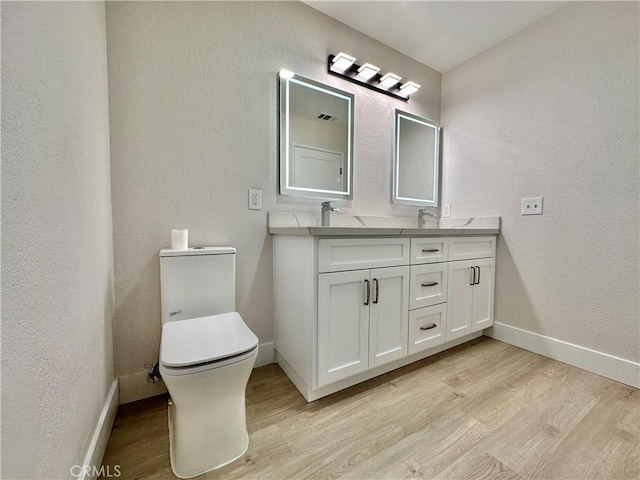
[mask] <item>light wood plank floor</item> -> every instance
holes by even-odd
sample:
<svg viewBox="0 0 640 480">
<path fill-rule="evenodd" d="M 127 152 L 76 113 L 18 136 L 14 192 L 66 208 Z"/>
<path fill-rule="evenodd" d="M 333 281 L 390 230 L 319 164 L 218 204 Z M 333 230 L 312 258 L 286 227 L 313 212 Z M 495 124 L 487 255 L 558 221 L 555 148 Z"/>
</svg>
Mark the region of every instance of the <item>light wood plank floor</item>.
<svg viewBox="0 0 640 480">
<path fill-rule="evenodd" d="M 250 449 L 244 457 L 233 464 L 198 478 L 325 479 L 333 478 L 370 479 L 431 478 L 468 479 L 492 478 L 501 479 L 640 479 L 640 391 L 633 388 L 486 337 L 481 338 L 309 404 L 303 398 L 276 364 L 254 369 L 247 390 L 247 408 Z M 169 458 L 166 395 L 126 405 L 119 408 L 103 465 L 120 465 L 121 479 L 173 479 Z"/>
</svg>

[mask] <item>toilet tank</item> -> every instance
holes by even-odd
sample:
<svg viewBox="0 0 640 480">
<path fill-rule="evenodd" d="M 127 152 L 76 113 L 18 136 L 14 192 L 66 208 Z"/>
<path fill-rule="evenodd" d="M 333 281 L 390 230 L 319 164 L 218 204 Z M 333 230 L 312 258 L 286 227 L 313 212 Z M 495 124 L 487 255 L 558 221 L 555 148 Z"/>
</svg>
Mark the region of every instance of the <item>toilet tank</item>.
<svg viewBox="0 0 640 480">
<path fill-rule="evenodd" d="M 170 322 L 231 312 L 235 312 L 235 248 L 229 247 L 204 247 L 185 250 L 176 250 L 164 249 L 160 251 L 161 297 L 162 323 Z"/>
</svg>

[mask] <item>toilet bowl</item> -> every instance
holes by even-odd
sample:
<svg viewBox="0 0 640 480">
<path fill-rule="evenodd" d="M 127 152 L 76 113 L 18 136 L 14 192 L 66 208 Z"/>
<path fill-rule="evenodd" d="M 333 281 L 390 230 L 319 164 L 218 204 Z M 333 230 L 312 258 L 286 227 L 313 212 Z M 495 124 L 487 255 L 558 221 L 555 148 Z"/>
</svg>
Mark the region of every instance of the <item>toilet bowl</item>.
<svg viewBox="0 0 640 480">
<path fill-rule="evenodd" d="M 248 448 L 249 440 L 246 424 L 245 405 L 245 389 L 258 353 L 258 339 L 245 324 L 241 316 L 234 311 L 190 318 L 190 312 L 215 311 L 228 309 L 231 303 L 220 299 L 228 297 L 229 268 L 236 264 L 220 257 L 202 262 L 194 258 L 184 261 L 190 254 L 177 255 L 174 251 L 162 250 L 161 263 L 163 324 L 160 351 L 160 372 L 171 398 L 168 410 L 171 466 L 175 475 L 181 478 L 190 478 L 227 465 L 242 456 Z M 208 253 L 199 252 L 194 255 L 235 255 L 235 251 L 208 249 Z M 210 300 L 196 298 L 203 296 L 214 299 L 215 308 L 202 308 Z M 192 274 L 197 280 L 197 288 L 188 280 Z M 225 282 L 226 294 L 215 287 Z M 212 288 L 211 295 L 206 294 Z"/>
</svg>

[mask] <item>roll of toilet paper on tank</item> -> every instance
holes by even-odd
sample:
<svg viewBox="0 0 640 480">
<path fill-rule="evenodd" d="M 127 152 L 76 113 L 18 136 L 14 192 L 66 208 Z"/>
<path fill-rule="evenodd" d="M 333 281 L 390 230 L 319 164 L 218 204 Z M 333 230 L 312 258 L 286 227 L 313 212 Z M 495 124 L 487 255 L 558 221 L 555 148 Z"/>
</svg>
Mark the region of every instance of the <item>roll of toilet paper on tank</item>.
<svg viewBox="0 0 640 480">
<path fill-rule="evenodd" d="M 174 250 L 188 250 L 188 229 L 172 229 L 171 234 L 171 248 Z"/>
</svg>

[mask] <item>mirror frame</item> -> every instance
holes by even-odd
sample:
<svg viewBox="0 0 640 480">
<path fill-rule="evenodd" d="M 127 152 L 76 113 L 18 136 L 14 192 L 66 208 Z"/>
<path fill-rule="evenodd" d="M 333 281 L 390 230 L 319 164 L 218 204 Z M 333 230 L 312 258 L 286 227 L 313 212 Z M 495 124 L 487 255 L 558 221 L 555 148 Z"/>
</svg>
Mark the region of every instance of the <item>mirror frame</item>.
<svg viewBox="0 0 640 480">
<path fill-rule="evenodd" d="M 404 205 L 438 207 L 440 161 L 440 141 L 441 127 L 436 123 L 416 115 L 396 109 L 394 111 L 394 144 L 392 186 L 392 203 Z M 433 177 L 433 194 L 432 199 L 424 199 L 405 197 L 400 197 L 399 187 L 400 155 L 399 151 L 400 143 L 400 121 L 402 118 L 419 123 L 435 130 Z"/>
<path fill-rule="evenodd" d="M 332 200 L 351 200 L 353 196 L 354 158 L 354 115 L 355 95 L 350 93 L 295 74 L 286 77 L 279 73 L 279 195 L 294 196 L 298 198 L 308 198 Z M 290 186 L 289 181 L 290 160 L 289 119 L 289 108 L 290 104 L 289 91 L 289 83 L 295 83 L 322 92 L 345 99 L 348 103 L 346 166 L 347 173 L 346 191 L 336 191 Z M 305 192 L 300 194 L 295 192 Z"/>
</svg>

